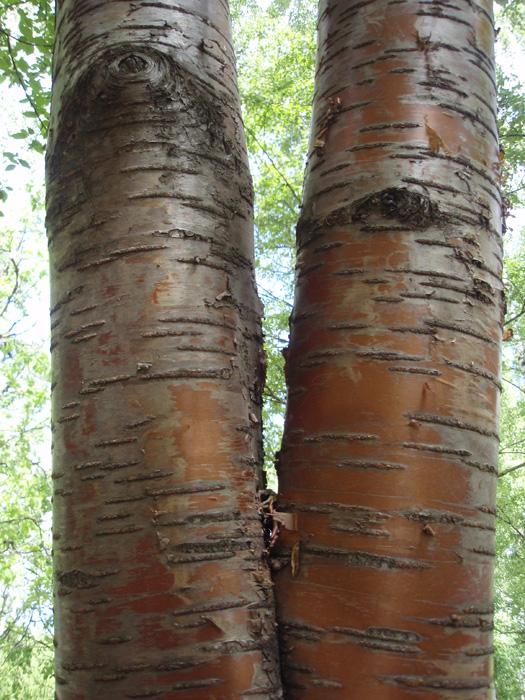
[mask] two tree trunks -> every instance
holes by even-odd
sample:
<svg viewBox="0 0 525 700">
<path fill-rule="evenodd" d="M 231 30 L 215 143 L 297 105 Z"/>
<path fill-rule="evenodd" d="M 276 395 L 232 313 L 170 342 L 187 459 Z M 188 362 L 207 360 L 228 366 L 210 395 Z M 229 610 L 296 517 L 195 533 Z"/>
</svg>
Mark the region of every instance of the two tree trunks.
<svg viewBox="0 0 525 700">
<path fill-rule="evenodd" d="M 58 700 L 150 698 L 191 700 L 282 697 L 271 588 L 256 490 L 262 485 L 260 404 L 264 373 L 259 307 L 253 277 L 252 193 L 240 118 L 227 1 L 106 2 L 62 0 L 57 5 L 53 108 L 48 155 L 48 221 L 52 274 L 55 608 Z M 312 136 L 298 239 L 297 290 L 287 362 L 289 401 L 279 466 L 281 535 L 273 553 L 284 692 L 291 700 L 491 698 L 491 607 L 501 324 L 501 208 L 492 49 L 494 35 L 490 4 L 370 0 L 358 3 L 322 0 Z"/>
<path fill-rule="evenodd" d="M 286 353 L 289 402 L 279 463 L 280 509 L 293 513 L 296 530 L 281 538 L 281 556 L 296 549 L 296 575 L 286 566 L 275 577 L 285 684 L 291 699 L 350 698 L 373 700 L 492 698 L 491 638 L 499 382 L 503 297 L 501 281 L 501 206 L 493 56 L 494 33 L 490 2 L 340 1 L 320 3 L 318 53 L 311 140 L 302 211 L 297 233 L 297 278 L 290 347 Z"/>
</svg>

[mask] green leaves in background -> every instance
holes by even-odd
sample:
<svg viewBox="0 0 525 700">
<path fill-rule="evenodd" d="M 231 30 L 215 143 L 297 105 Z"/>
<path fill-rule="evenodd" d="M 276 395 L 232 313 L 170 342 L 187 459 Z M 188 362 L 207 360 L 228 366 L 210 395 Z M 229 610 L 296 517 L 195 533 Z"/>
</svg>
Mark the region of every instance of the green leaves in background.
<svg viewBox="0 0 525 700">
<path fill-rule="evenodd" d="M 44 150 L 49 120 L 49 113 L 51 82 L 51 65 L 54 30 L 54 3 L 50 0 L 0 0 L 0 85 L 5 95 L 6 87 L 15 87 L 16 94 L 23 105 L 23 116 L 26 122 L 20 128 L 14 127 L 11 131 L 10 137 L 21 142 L 21 150 L 5 151 L 1 160 L 0 173 L 0 201 L 5 202 L 11 188 L 9 184 L 9 174 L 18 165 L 28 168 L 28 159 L 23 152 L 27 150 L 42 154 Z"/>
<path fill-rule="evenodd" d="M 268 371 L 263 414 L 265 429 L 266 468 L 271 485 L 275 486 L 274 456 L 280 445 L 286 394 L 283 369 L 284 359 L 281 351 L 288 345 L 288 318 L 292 310 L 295 255 L 295 228 L 301 202 L 303 175 L 308 142 L 314 71 L 316 3 L 311 0 L 274 0 L 265 12 L 255 3 L 236 1 L 232 5 L 241 97 L 255 190 L 255 222 L 257 273 L 260 294 L 265 306 L 265 328 Z"/>
<path fill-rule="evenodd" d="M 52 672 L 50 539 L 49 530 L 50 490 L 48 460 L 48 354 L 28 322 L 36 297 L 38 283 L 46 274 L 42 229 L 39 217 L 31 216 L 32 221 L 21 222 L 22 230 L 0 229 L 0 575 L 0 700 L 38 700 L 46 695 L 50 697 Z"/>
</svg>

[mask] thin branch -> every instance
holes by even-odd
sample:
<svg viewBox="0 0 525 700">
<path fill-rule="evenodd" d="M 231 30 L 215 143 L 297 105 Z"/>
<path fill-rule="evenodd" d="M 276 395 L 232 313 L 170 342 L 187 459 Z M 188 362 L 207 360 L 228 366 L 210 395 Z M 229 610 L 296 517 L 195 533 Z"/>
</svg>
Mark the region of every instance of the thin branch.
<svg viewBox="0 0 525 700">
<path fill-rule="evenodd" d="M 504 517 L 500 514 L 497 516 L 504 522 L 510 526 L 521 538 L 521 539 L 525 540 L 525 535 L 519 528 L 515 526 L 509 516 L 502 510 L 504 509 L 499 508 L 500 513 L 501 513 L 506 517 Z"/>
<path fill-rule="evenodd" d="M 12 302 L 19 288 L 19 280 L 20 276 L 19 267 L 16 262 L 12 257 L 9 262 L 11 262 L 15 272 L 15 280 L 13 288 L 11 292 L 8 296 L 3 308 L 0 312 L 0 319 L 5 314 L 9 306 Z"/>
<path fill-rule="evenodd" d="M 524 185 L 512 190 L 511 190 L 505 193 L 505 194 L 510 195 L 520 191 L 524 189 L 525 189 L 525 185 Z"/>
<path fill-rule="evenodd" d="M 257 138 L 252 130 L 245 126 L 245 130 L 249 133 L 254 140 L 261 149 L 274 169 L 286 185 L 297 202 L 298 202 L 299 206 L 301 205 L 301 200 L 288 180 L 278 167 L 272 157 L 261 143 Z"/>
<path fill-rule="evenodd" d="M 263 291 L 266 295 L 274 300 L 286 305 L 287 306 L 291 309 L 293 309 L 293 305 L 285 300 L 282 299 L 278 297 L 274 294 L 265 288 L 258 284 L 258 288 Z"/>
<path fill-rule="evenodd" d="M 285 399 L 281 398 L 274 392 L 266 386 L 265 387 L 263 391 L 263 395 L 267 396 L 269 399 L 280 405 L 284 406 L 286 402 Z"/>
<path fill-rule="evenodd" d="M 40 526 L 41 520 L 38 520 L 34 518 L 28 516 L 24 516 L 22 517 L 9 519 L 7 520 L 0 521 L 0 525 L 4 525 L 6 524 L 28 520 L 34 523 L 40 530 L 42 529 Z"/>
<path fill-rule="evenodd" d="M 514 316 L 510 318 L 505 320 L 505 325 L 511 324 L 525 314 L 525 302 L 522 302 L 521 310 Z"/>
<path fill-rule="evenodd" d="M 511 449 L 512 448 L 516 448 L 519 445 L 523 445 L 524 441 L 525 443 L 525 438 L 521 438 L 521 439 L 516 440 L 507 445 L 502 446 L 500 450 L 500 454 L 508 454 Z M 517 451 L 514 449 L 513 452 Z"/>
<path fill-rule="evenodd" d="M 514 387 L 518 390 L 523 393 L 525 393 L 525 390 L 510 380 L 504 377 L 503 376 L 502 381 L 503 381 L 510 385 Z"/>
<path fill-rule="evenodd" d="M 51 44 L 43 43 L 41 44 L 30 42 L 21 38 L 22 37 L 16 37 L 4 29 L 0 27 L 0 32 L 9 39 L 15 40 L 18 43 L 38 48 L 53 48 Z"/>
<path fill-rule="evenodd" d="M 498 478 L 500 478 L 521 468 L 525 466 L 525 462 L 523 462 L 510 468 L 499 473 Z"/>
<path fill-rule="evenodd" d="M 19 84 L 22 88 L 27 99 L 35 114 L 35 116 L 40 125 L 41 132 L 43 136 L 46 131 L 44 124 L 36 106 L 26 87 L 24 80 L 18 68 L 12 49 L 11 42 L 11 38 L 9 34 L 2 30 L 2 31 L 6 37 L 6 41 L 10 58 Z"/>
<path fill-rule="evenodd" d="M 14 651 L 22 646 L 23 642 L 30 636 L 30 629 L 33 622 L 33 616 L 34 610 L 32 610 L 28 621 L 24 626 L 23 632 L 17 641 L 12 644 L 10 649 L 3 659 L 2 665 L 6 663 L 9 658 Z"/>
</svg>

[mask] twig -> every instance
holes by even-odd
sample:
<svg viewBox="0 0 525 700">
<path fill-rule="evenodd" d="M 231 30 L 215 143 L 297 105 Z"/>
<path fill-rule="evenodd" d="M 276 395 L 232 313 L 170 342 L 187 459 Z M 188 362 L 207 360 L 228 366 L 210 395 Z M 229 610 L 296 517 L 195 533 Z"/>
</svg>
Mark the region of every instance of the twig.
<svg viewBox="0 0 525 700">
<path fill-rule="evenodd" d="M 272 157 L 261 143 L 256 137 L 254 132 L 249 128 L 245 126 L 246 130 L 251 136 L 264 153 L 271 165 L 281 178 L 288 188 L 299 205 L 301 205 L 301 200 L 288 180 L 278 167 Z"/>
<path fill-rule="evenodd" d="M 11 42 L 11 36 L 2 30 L 0 30 L 6 37 L 7 46 L 9 55 L 18 81 L 23 90 L 25 95 L 35 114 L 35 116 L 40 125 L 41 133 L 43 136 L 46 131 L 44 124 L 36 106 L 29 93 L 26 87 L 22 76 L 18 68 L 12 49 Z"/>
</svg>

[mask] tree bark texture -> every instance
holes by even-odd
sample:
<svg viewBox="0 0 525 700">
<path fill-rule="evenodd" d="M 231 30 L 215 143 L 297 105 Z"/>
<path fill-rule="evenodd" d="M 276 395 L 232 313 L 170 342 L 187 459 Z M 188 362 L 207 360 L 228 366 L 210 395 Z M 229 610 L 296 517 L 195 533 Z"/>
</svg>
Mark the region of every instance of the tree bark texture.
<svg viewBox="0 0 525 700">
<path fill-rule="evenodd" d="M 49 235 L 52 277 L 53 435 L 54 447 L 54 533 L 57 699 L 66 700 L 149 698 L 194 700 L 216 698 L 280 698 L 271 583 L 262 555 L 263 542 L 257 492 L 262 480 L 260 406 L 264 376 L 259 305 L 253 280 L 252 192 L 239 109 L 228 6 L 225 0 L 136 1 L 61 0 L 57 5 L 53 103 L 47 166 Z"/>
<path fill-rule="evenodd" d="M 292 561 L 276 573 L 276 591 L 287 697 L 301 699 L 405 700 L 409 698 L 482 700 L 492 698 L 492 585 L 501 329 L 503 302 L 501 278 L 501 207 L 493 57 L 494 31 L 490 1 L 320 0 L 319 42 L 311 142 L 301 218 L 298 227 L 297 285 L 289 348 L 286 352 L 289 401 L 279 465 L 280 492 L 278 510 L 289 512 L 277 549 L 277 565 Z"/>
</svg>

